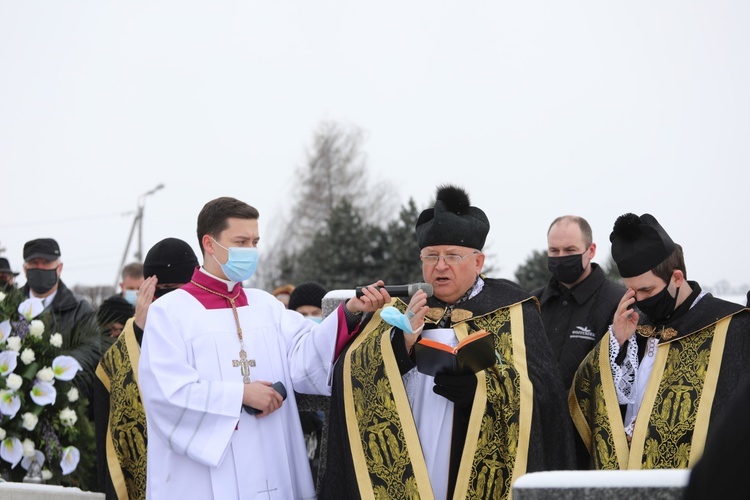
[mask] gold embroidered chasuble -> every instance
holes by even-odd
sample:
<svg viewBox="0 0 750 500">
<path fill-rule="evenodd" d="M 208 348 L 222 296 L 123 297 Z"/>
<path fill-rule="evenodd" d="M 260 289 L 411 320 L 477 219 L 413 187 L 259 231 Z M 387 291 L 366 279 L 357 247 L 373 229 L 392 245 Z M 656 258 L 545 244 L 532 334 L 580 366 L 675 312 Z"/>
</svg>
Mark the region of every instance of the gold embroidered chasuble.
<svg viewBox="0 0 750 500">
<path fill-rule="evenodd" d="M 390 337 L 391 327 L 376 314 L 345 354 L 343 383 L 345 416 L 359 491 L 362 498 L 433 498 L 425 461 L 402 379 L 395 359 Z M 477 316 L 471 311 L 458 307 L 451 312 L 451 325 L 459 340 L 479 330 L 491 331 L 502 364 L 477 374 L 478 381 L 453 498 L 505 498 L 509 497 L 512 480 L 526 472 L 527 456 L 532 419 L 533 389 L 527 373 L 526 352 L 522 306 L 520 302 Z M 431 308 L 426 318 L 427 328 L 441 319 L 446 309 Z M 403 312 L 407 305 L 397 298 L 392 304 Z"/>
<path fill-rule="evenodd" d="M 97 368 L 96 374 L 109 392 L 109 419 L 106 437 L 106 447 L 107 465 L 118 499 L 144 499 L 146 490 L 146 419 L 138 382 L 138 362 L 140 350 L 133 328 L 133 318 L 130 318 L 114 345 L 106 351 Z"/>
<path fill-rule="evenodd" d="M 590 453 L 590 467 L 594 469 L 639 469 L 684 468 L 692 466 L 702 454 L 710 419 L 730 321 L 730 315 L 696 331 L 680 334 L 675 330 L 667 328 L 660 331 L 651 327 L 639 327 L 640 334 L 660 336 L 651 375 L 637 416 L 631 443 L 627 439 L 610 366 L 610 333 L 606 334 L 579 367 L 569 398 L 569 407 L 575 425 Z"/>
</svg>

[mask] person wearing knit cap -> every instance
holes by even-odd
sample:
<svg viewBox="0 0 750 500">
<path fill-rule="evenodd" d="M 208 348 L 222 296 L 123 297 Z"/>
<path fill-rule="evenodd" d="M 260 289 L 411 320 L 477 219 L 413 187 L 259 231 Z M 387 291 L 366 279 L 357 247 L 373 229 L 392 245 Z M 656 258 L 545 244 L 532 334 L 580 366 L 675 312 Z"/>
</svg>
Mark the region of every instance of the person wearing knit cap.
<svg viewBox="0 0 750 500">
<path fill-rule="evenodd" d="M 94 388 L 94 403 L 96 407 L 97 474 L 100 491 L 104 491 L 107 499 L 127 498 L 134 499 L 144 499 L 146 495 L 146 418 L 141 399 L 137 371 L 148 310 L 152 302 L 189 282 L 193 272 L 199 264 L 196 256 L 189 244 L 180 239 L 169 237 L 158 242 L 147 252 L 143 265 L 143 274 L 145 278 L 139 287 L 134 310 L 127 300 L 118 295 L 109 298 L 101 305 L 99 313 L 103 315 L 112 310 L 113 303 L 122 315 L 116 319 L 125 319 L 122 333 L 101 359 L 96 371 L 97 379 Z M 125 316 L 125 305 L 131 307 L 129 315 Z"/>
<path fill-rule="evenodd" d="M 329 291 L 319 283 L 314 281 L 309 281 L 301 283 L 295 287 L 290 296 L 288 309 L 296 311 L 309 319 L 319 322 L 322 320 L 322 302 L 324 297 Z"/>
<path fill-rule="evenodd" d="M 697 281 L 688 281 L 683 249 L 672 238 L 653 215 L 627 213 L 617 218 L 610 236 L 611 253 L 626 287 L 608 332 L 583 361 L 576 372 L 569 400 L 572 417 L 581 439 L 580 467 L 595 469 L 652 469 L 691 468 L 699 464 L 706 441 L 716 430 L 715 424 L 727 406 L 740 378 L 750 376 L 750 311 L 741 305 L 719 299 L 703 291 Z"/>
<path fill-rule="evenodd" d="M 14 283 L 15 278 L 19 273 L 12 270 L 9 262 L 7 258 L 0 258 L 0 292 L 8 291 L 12 287 Z"/>
<path fill-rule="evenodd" d="M 101 327 L 105 329 L 104 333 L 115 339 L 123 331 L 125 323 L 135 314 L 135 307 L 120 295 L 113 295 L 104 300 L 97 310 L 97 319 Z"/>
<path fill-rule="evenodd" d="M 395 298 L 375 315 L 364 317 L 361 332 L 338 358 L 334 372 L 327 453 L 325 476 L 320 498 L 509 498 L 513 480 L 526 472 L 574 468 L 573 431 L 555 358 L 545 334 L 536 301 L 530 294 L 506 280 L 489 278 L 482 271 L 485 260 L 483 249 L 491 224 L 483 210 L 471 205 L 467 191 L 457 186 L 438 186 L 435 205 L 419 214 L 415 229 L 425 283 L 432 286 L 432 297 L 421 288 L 409 298 Z M 418 339 L 441 342 L 451 348 L 483 331 L 490 333 L 495 350 L 488 353 L 491 361 L 487 369 L 466 372 L 444 371 L 429 376 L 429 357 L 420 354 Z"/>
</svg>

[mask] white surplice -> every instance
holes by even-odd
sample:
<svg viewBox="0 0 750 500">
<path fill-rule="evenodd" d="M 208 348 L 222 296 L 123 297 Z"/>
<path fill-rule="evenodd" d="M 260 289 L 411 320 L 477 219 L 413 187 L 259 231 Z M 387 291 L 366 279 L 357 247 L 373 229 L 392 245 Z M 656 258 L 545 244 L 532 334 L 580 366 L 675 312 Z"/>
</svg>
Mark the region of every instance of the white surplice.
<svg viewBox="0 0 750 500">
<path fill-rule="evenodd" d="M 338 319 L 335 311 L 320 324 L 316 324 L 285 308 L 274 296 L 259 290 L 245 289 L 249 305 L 238 308 L 247 357 L 257 363 L 250 371 L 252 380 L 283 381 L 287 391 L 287 398 L 280 409 L 265 417 L 257 418 L 242 411 L 243 381 L 239 367 L 233 367 L 232 361 L 239 359 L 240 345 L 232 309 L 207 309 L 186 290 L 177 290 L 165 295 L 150 306 L 143 341 L 139 372 L 148 430 L 147 498 L 155 500 L 192 499 L 287 499 L 316 498 L 294 392 L 330 395 L 329 376 L 332 365 Z"/>
<path fill-rule="evenodd" d="M 403 376 L 406 391 L 410 402 L 433 492 L 435 498 L 446 498 L 447 494 L 453 421 L 453 412 L 454 404 L 444 397 L 434 393 L 434 377 L 418 372 L 415 367 Z M 458 340 L 453 329 L 429 329 L 422 332 L 422 337 L 437 341 L 454 347 L 458 344 Z"/>
</svg>

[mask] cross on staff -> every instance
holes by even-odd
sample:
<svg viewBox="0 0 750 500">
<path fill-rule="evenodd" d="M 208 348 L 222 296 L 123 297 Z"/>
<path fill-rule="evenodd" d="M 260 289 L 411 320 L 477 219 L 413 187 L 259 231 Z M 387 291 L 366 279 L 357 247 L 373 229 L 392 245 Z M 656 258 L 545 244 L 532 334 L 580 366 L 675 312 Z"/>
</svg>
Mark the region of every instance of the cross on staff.
<svg viewBox="0 0 750 500">
<path fill-rule="evenodd" d="M 250 367 L 256 367 L 256 362 L 252 359 L 247 359 L 247 355 L 245 351 L 241 349 L 240 354 L 240 360 L 232 360 L 233 367 L 240 367 L 243 378 L 243 382 L 246 384 L 251 384 L 250 373 Z"/>
</svg>

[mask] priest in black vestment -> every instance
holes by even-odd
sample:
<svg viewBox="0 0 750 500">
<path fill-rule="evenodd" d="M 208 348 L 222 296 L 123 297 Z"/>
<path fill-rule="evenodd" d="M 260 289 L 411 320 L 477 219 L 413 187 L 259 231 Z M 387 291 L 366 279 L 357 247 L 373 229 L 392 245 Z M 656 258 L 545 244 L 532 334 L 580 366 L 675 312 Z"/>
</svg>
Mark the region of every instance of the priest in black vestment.
<svg viewBox="0 0 750 500">
<path fill-rule="evenodd" d="M 346 347 L 335 365 L 325 476 L 320 497 L 324 499 L 355 498 L 508 498 L 513 481 L 525 472 L 574 468 L 572 431 L 557 365 L 543 328 L 536 299 L 508 281 L 489 278 L 482 273 L 485 257 L 482 251 L 490 224 L 483 210 L 470 205 L 468 194 L 459 187 L 443 186 L 438 189 L 435 206 L 422 212 L 415 227 L 425 282 L 433 286 L 434 295 L 428 298 L 422 289 L 409 298 L 391 300 L 391 304 L 410 322 L 401 329 L 382 320 L 385 308 L 363 318 L 358 334 Z M 493 335 L 496 364 L 477 373 L 438 373 L 434 378 L 416 369 L 419 359 L 413 348 L 418 338 L 428 338 L 452 345 L 482 330 Z"/>
</svg>

